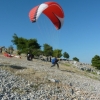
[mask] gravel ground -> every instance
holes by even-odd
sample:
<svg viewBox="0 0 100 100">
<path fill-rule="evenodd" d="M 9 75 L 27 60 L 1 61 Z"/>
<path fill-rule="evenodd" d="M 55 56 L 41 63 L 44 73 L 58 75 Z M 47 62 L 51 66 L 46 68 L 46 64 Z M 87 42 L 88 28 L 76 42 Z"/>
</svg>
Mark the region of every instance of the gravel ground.
<svg viewBox="0 0 100 100">
<path fill-rule="evenodd" d="M 58 70 L 56 66 L 51 68 L 51 64 L 48 62 L 44 62 L 39 60 L 33 59 L 33 61 L 27 61 L 26 58 L 19 59 L 17 58 L 9 58 L 1 56 L 0 57 L 0 100 L 100 100 L 100 81 L 98 80 L 81 75 L 78 74 L 72 71 L 62 70 L 61 70 L 62 68 L 60 64 L 60 70 L 59 68 Z M 22 77 L 11 73 L 6 70 L 3 69 L 2 66 L 16 66 L 19 68 L 18 66 L 20 66 L 20 68 L 30 68 L 39 73 L 47 73 L 43 76 L 42 75 L 44 74 L 40 74 L 40 75 L 38 78 L 34 77 L 34 75 L 32 76 L 34 80 L 33 81 L 29 81 L 24 78 L 26 76 Z M 24 69 L 18 69 L 22 74 L 22 71 Z M 42 77 L 40 78 L 39 78 L 40 76 Z M 41 79 L 41 83 L 40 81 Z"/>
</svg>

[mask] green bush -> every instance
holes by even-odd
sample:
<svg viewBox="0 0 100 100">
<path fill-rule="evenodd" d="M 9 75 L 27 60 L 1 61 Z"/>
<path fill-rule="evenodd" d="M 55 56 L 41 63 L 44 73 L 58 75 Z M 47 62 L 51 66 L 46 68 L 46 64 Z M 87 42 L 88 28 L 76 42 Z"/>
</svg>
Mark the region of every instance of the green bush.
<svg viewBox="0 0 100 100">
<path fill-rule="evenodd" d="M 97 68 L 98 69 L 100 69 L 100 56 L 96 55 L 92 58 L 91 63 L 93 64 L 91 65 Z"/>
</svg>

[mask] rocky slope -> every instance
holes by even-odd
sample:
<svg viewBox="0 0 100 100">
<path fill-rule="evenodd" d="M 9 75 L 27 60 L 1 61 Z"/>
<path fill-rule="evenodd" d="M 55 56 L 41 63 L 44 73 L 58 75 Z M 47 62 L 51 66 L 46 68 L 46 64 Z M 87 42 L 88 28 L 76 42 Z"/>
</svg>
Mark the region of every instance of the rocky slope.
<svg viewBox="0 0 100 100">
<path fill-rule="evenodd" d="M 59 68 L 58 70 L 56 66 L 51 68 L 51 64 L 50 62 L 46 62 L 34 59 L 32 60 L 34 61 L 27 61 L 26 58 L 19 59 L 17 58 L 8 58 L 1 55 L 0 56 L 0 100 L 100 100 L 100 82 L 99 75 L 95 75 L 95 74 L 80 70 L 76 68 L 72 65 L 67 62 L 62 63 L 61 61 L 60 66 L 60 70 Z"/>
</svg>

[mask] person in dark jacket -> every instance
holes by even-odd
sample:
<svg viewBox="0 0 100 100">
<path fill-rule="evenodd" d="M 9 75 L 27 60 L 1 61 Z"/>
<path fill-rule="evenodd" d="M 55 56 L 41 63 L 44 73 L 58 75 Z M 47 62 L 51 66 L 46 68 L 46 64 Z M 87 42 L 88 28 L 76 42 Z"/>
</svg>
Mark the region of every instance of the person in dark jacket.
<svg viewBox="0 0 100 100">
<path fill-rule="evenodd" d="M 32 53 L 28 52 L 27 55 L 27 60 L 32 61 L 32 60 L 34 57 L 34 55 Z"/>
<path fill-rule="evenodd" d="M 51 60 L 52 66 L 50 67 L 54 67 L 56 64 L 58 69 L 59 68 L 58 59 L 56 57 Z"/>
<path fill-rule="evenodd" d="M 28 51 L 27 56 L 27 60 L 30 60 L 30 53 Z"/>
</svg>

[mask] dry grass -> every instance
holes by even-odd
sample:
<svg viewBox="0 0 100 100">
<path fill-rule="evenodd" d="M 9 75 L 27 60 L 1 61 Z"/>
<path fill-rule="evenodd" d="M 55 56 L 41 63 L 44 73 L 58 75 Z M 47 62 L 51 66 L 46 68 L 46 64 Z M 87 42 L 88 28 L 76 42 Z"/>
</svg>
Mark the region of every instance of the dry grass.
<svg viewBox="0 0 100 100">
<path fill-rule="evenodd" d="M 78 73 L 78 74 L 82 72 L 82 71 L 76 68 L 72 65 L 68 63 L 64 64 L 60 64 L 60 67 L 61 71 L 70 72 L 74 73 Z"/>
<path fill-rule="evenodd" d="M 34 82 L 33 81 L 37 83 L 43 83 L 44 77 L 48 75 L 47 74 L 46 72 L 40 72 L 36 71 L 32 68 L 28 68 L 17 66 L 13 66 L 7 65 L 9 66 L 1 66 L 1 69 L 4 70 L 5 70 L 15 75 L 20 76 L 20 77 L 25 79 L 26 80 L 30 82 Z"/>
<path fill-rule="evenodd" d="M 4 62 L 3 64 L 5 65 L 1 66 L 0 65 L 1 69 L 6 70 L 13 74 L 21 77 L 31 82 L 33 82 L 33 81 L 38 83 L 42 83 L 48 81 L 43 78 L 48 75 L 47 74 L 46 72 L 42 72 L 36 71 L 32 68 L 28 68 L 15 65 L 9 65 L 9 63 Z M 76 67 L 68 63 L 64 63 L 66 64 L 60 64 L 60 70 L 65 73 L 67 74 L 68 73 L 75 73 L 75 74 L 84 76 L 94 79 L 99 79 L 97 75 L 84 71 L 81 70 L 77 68 L 74 68 Z M 47 65 L 51 63 L 46 62 L 42 62 L 43 66 L 44 65 Z M 39 63 L 38 62 L 38 61 L 35 60 L 35 62 Z M 40 62 L 41 64 L 41 61 L 39 61 Z"/>
<path fill-rule="evenodd" d="M 96 80 L 100 80 L 99 76 L 96 74 L 90 73 L 86 71 L 83 71 L 77 68 L 74 68 L 76 67 L 68 63 L 64 63 L 66 64 L 61 64 L 60 67 L 61 67 L 61 71 L 73 73 L 76 73 L 78 75 L 85 76 Z"/>
</svg>

